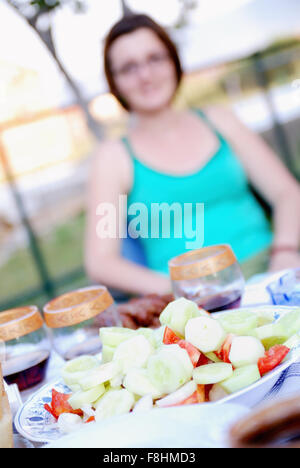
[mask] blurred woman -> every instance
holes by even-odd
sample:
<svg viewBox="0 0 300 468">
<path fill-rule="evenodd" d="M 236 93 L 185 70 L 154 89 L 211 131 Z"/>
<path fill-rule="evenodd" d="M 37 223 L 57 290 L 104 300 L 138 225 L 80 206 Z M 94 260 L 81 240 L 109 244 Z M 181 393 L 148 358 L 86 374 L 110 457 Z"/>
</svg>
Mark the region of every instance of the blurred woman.
<svg viewBox="0 0 300 468">
<path fill-rule="evenodd" d="M 133 15 L 124 18 L 114 25 L 106 39 L 104 55 L 105 72 L 111 92 L 129 113 L 131 118 L 127 134 L 120 139 L 101 143 L 93 162 L 90 181 L 86 245 L 86 266 L 88 274 L 93 280 L 130 293 L 143 294 L 153 293 L 164 294 L 170 291 L 167 262 L 171 257 L 183 253 L 190 238 L 184 233 L 180 237 L 175 233 L 183 219 L 175 215 L 173 230 L 169 236 L 143 234 L 139 239 L 146 257 L 146 266 L 139 265 L 123 257 L 121 253 L 122 240 L 117 234 L 128 221 L 124 215 L 120 222 L 120 195 L 127 195 L 128 207 L 141 203 L 150 212 L 154 204 L 166 204 L 170 207 L 174 203 L 181 207 L 204 203 L 204 241 L 198 247 L 223 243 L 231 245 L 247 277 L 267 269 L 273 270 L 300 266 L 299 244 L 300 238 L 300 190 L 298 184 L 273 152 L 261 138 L 248 129 L 229 111 L 220 107 L 179 110 L 174 108 L 173 102 L 182 78 L 182 69 L 175 45 L 162 27 L 145 15 Z M 275 227 L 272 232 L 263 210 L 249 188 L 249 181 L 272 207 Z M 115 235 L 102 235 L 104 207 L 115 207 L 116 220 Z M 199 220 L 194 209 L 188 221 L 194 226 Z M 149 234 L 153 217 L 145 220 Z"/>
</svg>

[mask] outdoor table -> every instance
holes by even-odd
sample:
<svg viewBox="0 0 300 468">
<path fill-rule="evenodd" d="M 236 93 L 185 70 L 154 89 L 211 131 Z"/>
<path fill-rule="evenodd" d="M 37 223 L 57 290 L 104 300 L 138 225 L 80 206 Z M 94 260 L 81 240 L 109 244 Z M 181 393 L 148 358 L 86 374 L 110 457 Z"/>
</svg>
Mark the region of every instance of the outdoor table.
<svg viewBox="0 0 300 468">
<path fill-rule="evenodd" d="M 263 275 L 258 275 L 246 283 L 245 290 L 242 298 L 241 307 L 264 305 L 270 305 L 271 301 L 270 297 L 266 289 L 266 285 L 282 274 L 280 271 L 279 273 Z M 28 398 L 40 388 L 48 383 L 55 381 L 59 376 L 60 370 L 66 361 L 62 358 L 53 350 L 52 350 L 45 378 L 42 382 L 34 387 L 21 392 L 21 398 L 24 404 Z M 41 444 L 31 443 L 33 447 L 41 447 Z M 19 442 L 20 436 L 16 435 Z"/>
</svg>

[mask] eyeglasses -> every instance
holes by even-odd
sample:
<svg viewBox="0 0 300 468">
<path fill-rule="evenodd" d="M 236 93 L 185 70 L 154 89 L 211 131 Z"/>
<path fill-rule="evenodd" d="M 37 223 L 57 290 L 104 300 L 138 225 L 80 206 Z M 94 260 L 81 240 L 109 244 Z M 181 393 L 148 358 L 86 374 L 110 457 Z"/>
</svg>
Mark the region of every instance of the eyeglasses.
<svg viewBox="0 0 300 468">
<path fill-rule="evenodd" d="M 120 76 L 124 78 L 128 78 L 135 77 L 144 66 L 148 67 L 152 71 L 159 70 L 160 67 L 167 62 L 171 58 L 167 52 L 162 52 L 160 53 L 154 53 L 147 57 L 144 61 L 139 63 L 137 62 L 128 62 L 118 69 L 113 70 L 113 74 L 116 76 Z"/>
</svg>

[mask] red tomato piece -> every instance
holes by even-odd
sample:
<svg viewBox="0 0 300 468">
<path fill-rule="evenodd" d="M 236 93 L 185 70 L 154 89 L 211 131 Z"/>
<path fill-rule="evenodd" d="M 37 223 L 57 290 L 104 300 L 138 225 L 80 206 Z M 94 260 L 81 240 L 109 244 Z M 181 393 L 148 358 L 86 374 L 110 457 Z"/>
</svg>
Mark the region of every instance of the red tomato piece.
<svg viewBox="0 0 300 468">
<path fill-rule="evenodd" d="M 190 343 L 185 340 L 179 340 L 177 344 L 188 352 L 189 356 L 194 367 L 196 367 L 200 357 L 201 353 L 199 350 Z"/>
<path fill-rule="evenodd" d="M 44 404 L 44 409 L 50 413 L 55 419 L 58 419 L 51 406 L 47 404 Z"/>
<path fill-rule="evenodd" d="M 212 361 L 208 358 L 202 353 L 200 353 L 200 356 L 196 366 L 197 367 L 211 363 Z"/>
<path fill-rule="evenodd" d="M 205 387 L 205 402 L 209 402 L 210 401 L 209 398 L 209 393 L 211 389 L 213 386 L 213 384 L 206 384 Z"/>
<path fill-rule="evenodd" d="M 234 335 L 232 334 L 228 334 L 226 338 L 219 351 L 215 351 L 216 356 L 222 361 L 227 363 L 231 363 L 229 359 L 229 357 L 232 341 L 234 337 Z"/>
<path fill-rule="evenodd" d="M 78 410 L 74 410 L 68 402 L 69 397 L 70 398 L 71 394 L 66 394 L 59 392 L 54 389 L 52 389 L 52 396 L 51 407 L 47 404 L 44 405 L 44 408 L 52 414 L 55 418 L 56 420 L 63 413 L 71 413 L 76 414 L 82 416 L 83 412 L 79 409 Z"/>
<path fill-rule="evenodd" d="M 166 344 L 174 344 L 179 343 L 177 342 L 181 340 L 181 338 L 173 332 L 170 328 L 166 326 L 165 329 L 163 339 L 163 343 Z"/>
<path fill-rule="evenodd" d="M 258 361 L 258 366 L 261 376 L 272 370 L 279 365 L 290 350 L 289 348 L 283 345 L 275 345 L 272 347 L 267 351 L 265 353 Z"/>
<path fill-rule="evenodd" d="M 198 383 L 196 392 L 197 394 L 197 403 L 201 403 L 205 402 L 206 398 L 205 393 L 205 385 L 201 385 L 199 384 Z"/>
<path fill-rule="evenodd" d="M 90 416 L 85 422 L 85 423 L 89 423 L 95 421 L 95 417 L 94 416 Z"/>
</svg>

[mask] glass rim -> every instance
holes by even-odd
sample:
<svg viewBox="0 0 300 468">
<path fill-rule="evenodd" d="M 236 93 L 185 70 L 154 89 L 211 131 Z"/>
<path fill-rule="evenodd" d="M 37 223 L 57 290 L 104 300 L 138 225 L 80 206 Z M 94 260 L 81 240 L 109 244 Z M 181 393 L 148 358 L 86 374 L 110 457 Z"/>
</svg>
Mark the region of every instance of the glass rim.
<svg viewBox="0 0 300 468">
<path fill-rule="evenodd" d="M 228 244 L 220 244 L 189 251 L 170 259 L 168 264 L 171 280 L 179 280 L 194 279 L 196 278 L 208 276 L 223 270 L 237 262 L 237 259 L 230 245 Z"/>
<path fill-rule="evenodd" d="M 101 285 L 102 286 L 90 286 L 65 293 L 51 300 L 43 308 L 45 321 L 48 327 L 53 328 L 60 328 L 77 324 L 93 317 L 106 310 L 114 301 L 106 287 Z M 92 295 L 87 293 L 96 292 Z M 65 305 L 70 301 L 70 304 Z"/>
<path fill-rule="evenodd" d="M 26 335 L 39 329 L 44 325 L 43 319 L 37 306 L 34 305 L 30 306 L 24 306 L 18 307 L 11 309 L 6 310 L 0 313 L 0 339 L 4 341 L 8 341 Z"/>
</svg>

